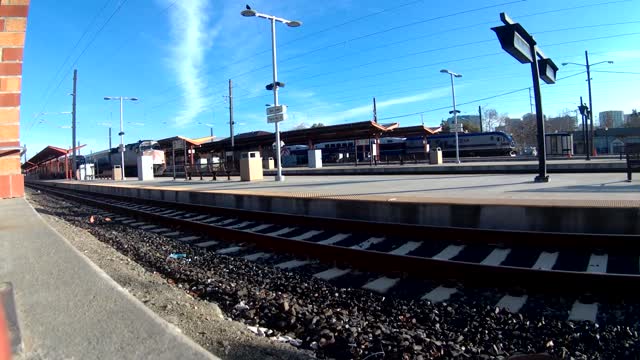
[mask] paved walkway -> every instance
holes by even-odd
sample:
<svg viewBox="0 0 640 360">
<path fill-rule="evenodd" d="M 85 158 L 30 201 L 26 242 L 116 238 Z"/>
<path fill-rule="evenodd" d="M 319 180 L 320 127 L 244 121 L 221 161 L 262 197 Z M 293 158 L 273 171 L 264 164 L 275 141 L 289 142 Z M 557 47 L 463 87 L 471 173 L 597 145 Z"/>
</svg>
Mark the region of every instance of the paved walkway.
<svg viewBox="0 0 640 360">
<path fill-rule="evenodd" d="M 24 346 L 23 354 L 24 358 L 51 359 L 215 359 L 212 355 L 180 333 L 178 329 L 164 321 L 136 300 L 46 224 L 24 199 L 0 200 L 0 283 L 12 282 L 15 293 L 15 304 Z"/>
</svg>

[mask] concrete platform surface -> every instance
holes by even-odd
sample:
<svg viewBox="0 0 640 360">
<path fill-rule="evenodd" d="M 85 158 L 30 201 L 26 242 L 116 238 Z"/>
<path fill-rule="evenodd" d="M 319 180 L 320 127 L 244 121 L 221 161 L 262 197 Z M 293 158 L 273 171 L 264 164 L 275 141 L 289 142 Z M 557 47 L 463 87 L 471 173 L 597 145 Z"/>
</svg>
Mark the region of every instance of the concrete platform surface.
<svg viewBox="0 0 640 360">
<path fill-rule="evenodd" d="M 94 184 L 100 183 L 121 187 L 135 186 L 146 187 L 165 187 L 169 189 L 273 196 L 358 198 L 363 200 L 419 202 L 454 203 L 467 204 L 480 202 L 484 204 L 565 205 L 611 207 L 635 207 L 640 205 L 640 179 L 626 183 L 626 175 L 617 173 L 579 174 L 551 174 L 549 183 L 535 183 L 531 174 L 427 175 L 313 176 L 287 176 L 285 171 L 285 182 L 277 182 L 272 178 L 251 182 L 242 182 L 234 176 L 230 182 L 224 178 L 213 182 L 209 179 L 188 181 L 157 178 L 153 181 L 99 182 L 84 182 Z"/>
<path fill-rule="evenodd" d="M 152 181 L 46 181 L 58 187 L 145 199 L 323 217 L 345 218 L 370 221 L 494 229 L 593 233 L 640 234 L 640 180 L 625 182 L 626 175 L 618 173 L 552 174 L 549 183 L 534 183 L 532 174 L 420 175 L 315 176 L 287 176 L 285 182 L 276 182 L 271 176 L 256 182 L 242 182 L 236 177 L 214 181 L 158 178 Z"/>
<path fill-rule="evenodd" d="M 43 221 L 24 199 L 7 199 L 0 201 L 0 281 L 13 283 L 18 320 L 24 348 L 21 357 L 43 359 L 214 359 L 216 358 L 182 334 L 180 330 L 160 318 L 135 299 L 80 253 Z"/>
<path fill-rule="evenodd" d="M 284 169 L 284 174 L 295 175 L 378 175 L 401 174 L 475 174 L 498 173 L 529 173 L 533 174 L 538 172 L 538 158 L 526 157 L 503 158 L 462 158 L 460 164 L 456 164 L 453 159 L 447 158 L 443 164 L 437 165 L 432 165 L 425 162 L 418 162 L 406 160 L 402 166 L 397 162 L 389 164 L 383 162 L 374 165 L 369 162 L 361 162 L 355 167 L 353 163 L 345 164 L 333 163 L 323 164 L 323 168 L 289 167 Z M 596 157 L 588 161 L 581 157 L 571 158 L 556 158 L 547 160 L 547 171 L 552 174 L 559 173 L 577 173 L 622 172 L 626 171 L 626 160 L 621 160 L 616 156 L 608 156 L 604 157 Z M 275 175 L 275 170 L 265 170 L 265 176 Z"/>
</svg>

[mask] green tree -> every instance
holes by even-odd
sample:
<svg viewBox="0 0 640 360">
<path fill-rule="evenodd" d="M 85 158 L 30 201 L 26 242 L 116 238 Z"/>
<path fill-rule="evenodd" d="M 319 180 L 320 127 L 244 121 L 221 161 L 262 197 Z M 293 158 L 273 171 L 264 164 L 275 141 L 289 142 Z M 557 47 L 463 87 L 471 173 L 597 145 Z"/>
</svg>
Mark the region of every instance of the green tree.
<svg viewBox="0 0 640 360">
<path fill-rule="evenodd" d="M 443 133 L 449 132 L 450 130 L 449 124 L 444 120 L 442 120 L 440 125 Z"/>
<path fill-rule="evenodd" d="M 326 126 L 322 123 L 315 123 L 311 125 L 311 128 L 323 127 Z"/>
</svg>

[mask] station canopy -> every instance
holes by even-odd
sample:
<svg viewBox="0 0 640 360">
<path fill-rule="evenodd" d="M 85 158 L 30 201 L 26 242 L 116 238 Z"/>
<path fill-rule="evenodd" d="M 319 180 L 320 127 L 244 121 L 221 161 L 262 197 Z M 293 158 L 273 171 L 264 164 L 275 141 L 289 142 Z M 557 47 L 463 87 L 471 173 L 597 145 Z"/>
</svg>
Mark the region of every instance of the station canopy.
<svg viewBox="0 0 640 360">
<path fill-rule="evenodd" d="M 353 123 L 318 127 L 312 128 L 293 130 L 281 132 L 280 136 L 281 140 L 287 145 L 305 145 L 326 142 L 340 141 L 380 137 L 398 127 L 399 123 L 384 124 L 380 124 L 373 121 L 364 121 Z M 246 134 L 239 135 L 234 138 L 234 147 L 240 149 L 247 149 L 270 146 L 275 143 L 275 133 L 256 132 L 261 134 L 250 136 L 242 136 Z M 217 151 L 231 148 L 231 140 L 228 138 L 202 145 L 201 151 Z"/>
<path fill-rule="evenodd" d="M 42 150 L 32 157 L 24 164 L 22 166 L 23 169 L 28 169 L 33 167 L 38 166 L 46 162 L 60 157 L 69 154 L 69 150 L 52 146 L 48 146 Z"/>
<path fill-rule="evenodd" d="M 385 133 L 385 137 L 408 137 L 427 136 L 435 134 L 441 131 L 441 127 L 430 128 L 423 125 L 418 125 L 416 126 L 402 127 L 398 127 L 389 132 Z"/>
<path fill-rule="evenodd" d="M 173 147 L 173 142 L 177 140 L 181 140 L 189 147 L 196 147 L 201 145 L 204 143 L 211 142 L 215 137 L 209 136 L 200 138 L 192 139 L 182 136 L 173 136 L 175 137 L 165 138 L 157 141 L 162 149 L 169 149 Z"/>
</svg>

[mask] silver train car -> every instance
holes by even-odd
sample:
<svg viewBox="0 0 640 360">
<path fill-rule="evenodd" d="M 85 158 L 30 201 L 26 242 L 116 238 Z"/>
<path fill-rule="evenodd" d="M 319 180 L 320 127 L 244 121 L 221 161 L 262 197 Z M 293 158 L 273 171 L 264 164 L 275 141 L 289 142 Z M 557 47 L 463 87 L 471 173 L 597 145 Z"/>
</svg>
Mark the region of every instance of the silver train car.
<svg viewBox="0 0 640 360">
<path fill-rule="evenodd" d="M 125 145 L 124 160 L 125 176 L 137 176 L 137 157 L 143 155 L 153 156 L 154 175 L 162 175 L 166 169 L 165 155 L 158 142 L 153 140 L 141 140 L 137 142 Z M 87 163 L 93 163 L 95 167 L 96 176 L 101 177 L 107 177 L 112 176 L 113 166 L 121 164 L 121 157 L 117 147 L 110 149 L 96 152 L 86 156 Z"/>
</svg>

